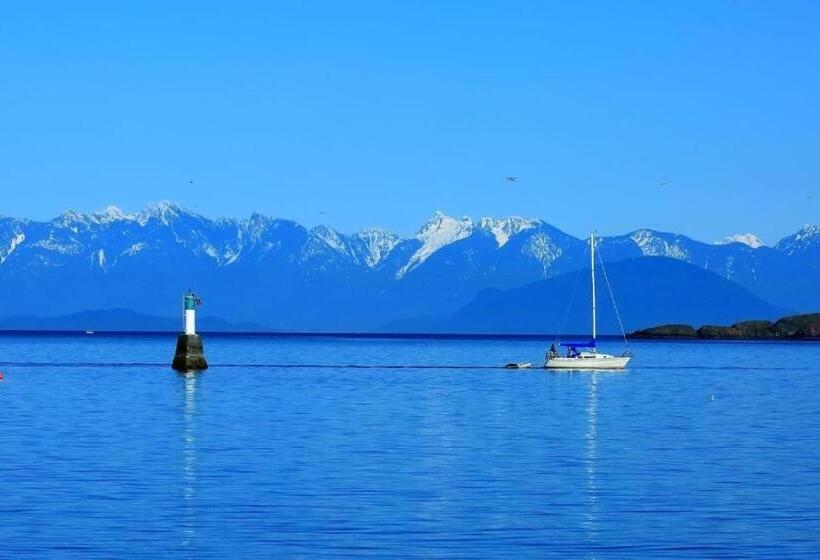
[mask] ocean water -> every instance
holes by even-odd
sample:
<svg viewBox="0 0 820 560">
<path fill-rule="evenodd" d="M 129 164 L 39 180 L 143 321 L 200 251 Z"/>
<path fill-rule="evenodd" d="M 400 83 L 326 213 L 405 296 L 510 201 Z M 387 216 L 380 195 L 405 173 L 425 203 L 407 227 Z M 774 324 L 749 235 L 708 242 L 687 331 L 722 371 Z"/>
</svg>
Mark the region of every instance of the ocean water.
<svg viewBox="0 0 820 560">
<path fill-rule="evenodd" d="M 174 336 L 0 336 L 0 557 L 11 558 L 818 558 L 820 553 L 820 343 L 633 343 L 634 364 L 624 373 L 566 373 L 506 370 L 497 367 L 515 359 L 540 363 L 547 344 L 531 340 L 389 340 L 326 338 L 206 337 L 206 351 L 213 368 L 199 375 L 181 376 L 168 369 L 175 343 Z M 604 350 L 621 350 L 617 342 L 607 342 Z"/>
</svg>

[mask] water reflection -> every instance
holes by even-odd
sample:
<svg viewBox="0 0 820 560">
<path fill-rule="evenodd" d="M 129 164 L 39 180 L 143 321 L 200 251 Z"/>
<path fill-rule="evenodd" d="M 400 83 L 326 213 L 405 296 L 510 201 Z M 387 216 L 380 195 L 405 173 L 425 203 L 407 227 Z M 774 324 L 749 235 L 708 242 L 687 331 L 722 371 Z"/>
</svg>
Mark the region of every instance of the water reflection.
<svg viewBox="0 0 820 560">
<path fill-rule="evenodd" d="M 184 394 L 183 445 L 182 463 L 183 473 L 183 545 L 188 546 L 192 544 L 197 535 L 195 513 L 195 498 L 197 474 L 196 465 L 196 438 L 194 430 L 194 423 L 196 411 L 196 386 L 197 378 L 195 373 L 182 374 L 185 382 Z"/>
<path fill-rule="evenodd" d="M 597 487 L 596 480 L 597 458 L 597 395 L 598 373 L 592 373 L 589 383 L 589 394 L 587 406 L 587 423 L 585 435 L 585 455 L 587 499 L 587 510 L 584 524 L 588 544 L 595 545 L 597 541 L 598 515 Z M 587 553 L 587 558 L 594 559 L 595 553 L 591 551 Z"/>
</svg>

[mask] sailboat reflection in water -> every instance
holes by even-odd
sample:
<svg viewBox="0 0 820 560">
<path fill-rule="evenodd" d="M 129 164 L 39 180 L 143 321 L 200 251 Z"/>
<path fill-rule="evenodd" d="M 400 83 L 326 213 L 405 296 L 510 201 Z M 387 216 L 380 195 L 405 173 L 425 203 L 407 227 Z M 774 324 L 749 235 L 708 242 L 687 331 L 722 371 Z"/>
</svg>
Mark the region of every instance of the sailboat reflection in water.
<svg viewBox="0 0 820 560">
<path fill-rule="evenodd" d="M 587 482 L 587 502 L 588 510 L 586 514 L 584 524 L 587 540 L 590 544 L 595 544 L 597 539 L 597 528 L 598 510 L 596 474 L 597 469 L 597 388 L 598 376 L 593 373 L 590 380 L 588 408 L 587 429 L 585 435 L 585 451 Z M 593 558 L 595 556 L 587 556 Z"/>
</svg>

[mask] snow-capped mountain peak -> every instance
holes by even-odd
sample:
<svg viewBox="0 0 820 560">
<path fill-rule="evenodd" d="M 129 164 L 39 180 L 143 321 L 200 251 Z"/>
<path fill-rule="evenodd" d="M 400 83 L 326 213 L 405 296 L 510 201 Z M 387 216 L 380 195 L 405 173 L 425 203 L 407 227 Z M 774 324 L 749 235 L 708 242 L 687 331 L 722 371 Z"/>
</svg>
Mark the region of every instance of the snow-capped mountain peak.
<svg viewBox="0 0 820 560">
<path fill-rule="evenodd" d="M 800 239 L 817 236 L 820 232 L 820 226 L 812 224 L 806 224 L 797 234 L 797 238 Z"/>
<path fill-rule="evenodd" d="M 748 246 L 754 249 L 765 246 L 761 239 L 754 234 L 750 233 L 743 233 L 741 234 L 737 234 L 726 237 L 714 243 L 720 245 L 735 243 L 740 243 Z"/>
<path fill-rule="evenodd" d="M 628 235 L 638 247 L 643 256 L 663 256 L 682 260 L 686 260 L 689 255 L 687 249 L 680 244 L 680 236 L 669 234 L 665 234 L 648 229 L 639 229 Z"/>
<path fill-rule="evenodd" d="M 475 219 L 452 217 L 439 213 L 411 236 L 401 236 L 376 228 L 347 234 L 325 226 L 307 228 L 295 221 L 254 214 L 241 218 L 209 218 L 167 202 L 129 211 L 113 207 L 86 213 L 70 212 L 43 222 L 0 217 L 0 284 L 4 285 L 3 314 L 35 314 L 42 305 L 42 294 L 48 294 L 50 314 L 57 316 L 105 305 L 126 307 L 133 305 L 158 316 L 172 316 L 178 304 L 177 291 L 191 286 L 208 294 L 215 313 L 234 313 L 237 320 L 277 322 L 271 328 L 286 330 L 367 330 L 410 317 L 445 316 L 465 307 L 486 289 L 511 290 L 546 278 L 559 277 L 554 285 L 572 287 L 560 277 L 588 266 L 589 254 L 586 237 L 574 237 L 542 221 L 516 217 Z M 751 250 L 745 245 L 703 243 L 682 235 L 642 229 L 623 235 L 599 236 L 601 256 L 608 264 L 636 260 L 634 271 L 658 271 L 650 280 L 660 287 L 686 266 L 679 263 L 659 262 L 658 257 L 674 257 L 701 270 L 691 288 L 698 291 L 703 273 L 716 274 L 785 309 L 810 310 L 820 306 L 812 287 L 820 283 L 820 227 L 808 225 L 784 238 L 776 247 Z M 623 276 L 614 289 L 627 289 L 631 276 Z"/>
<path fill-rule="evenodd" d="M 347 253 L 347 247 L 341 235 L 335 230 L 327 226 L 322 225 L 314 227 L 311 231 L 311 233 L 323 241 L 326 245 L 335 250 L 342 253 Z"/>
<path fill-rule="evenodd" d="M 399 236 L 383 230 L 370 228 L 360 231 L 352 237 L 361 244 L 361 251 L 357 251 L 357 255 L 368 267 L 372 268 L 378 265 L 401 241 Z"/>
<path fill-rule="evenodd" d="M 435 216 L 423 226 L 415 237 L 426 244 L 433 246 L 441 247 L 466 237 L 472 233 L 474 226 L 472 219 L 466 216 L 459 219 L 448 216 L 440 212 L 436 212 Z"/>
<path fill-rule="evenodd" d="M 247 238 L 251 242 L 257 242 L 262 239 L 266 232 L 273 226 L 275 219 L 266 215 L 255 212 L 246 220 L 240 222 L 240 236 Z"/>
<path fill-rule="evenodd" d="M 538 223 L 537 221 L 524 219 L 525 218 L 514 216 L 509 218 L 499 219 L 488 217 L 481 218 L 480 224 L 481 228 L 490 231 L 494 236 L 499 247 L 503 246 L 508 242 L 511 237 L 528 229 L 534 228 Z"/>
<path fill-rule="evenodd" d="M 118 207 L 114 205 L 109 205 L 99 211 L 94 213 L 94 216 L 102 223 L 107 223 L 124 220 L 131 220 L 135 218 L 132 214 L 128 214 Z"/>
<path fill-rule="evenodd" d="M 775 249 L 782 251 L 789 255 L 793 255 L 820 246 L 820 226 L 810 224 L 806 224 L 803 228 L 796 233 L 781 240 L 775 245 Z"/>
<path fill-rule="evenodd" d="M 86 215 L 73 210 L 68 210 L 64 212 L 52 222 L 58 226 L 67 229 L 71 229 L 77 232 L 77 225 L 87 225 L 89 221 Z"/>
<path fill-rule="evenodd" d="M 139 214 L 139 222 L 143 225 L 153 218 L 157 219 L 165 225 L 169 225 L 174 220 L 187 212 L 175 203 L 166 200 L 148 205 L 144 211 Z"/>
<path fill-rule="evenodd" d="M 469 237 L 474 232 L 474 224 L 471 218 L 467 217 L 456 219 L 437 211 L 433 219 L 424 225 L 415 237 L 422 245 L 413 255 L 405 266 L 398 271 L 397 277 L 401 278 L 408 272 L 425 261 L 433 254 L 440 249 L 455 242 Z"/>
</svg>

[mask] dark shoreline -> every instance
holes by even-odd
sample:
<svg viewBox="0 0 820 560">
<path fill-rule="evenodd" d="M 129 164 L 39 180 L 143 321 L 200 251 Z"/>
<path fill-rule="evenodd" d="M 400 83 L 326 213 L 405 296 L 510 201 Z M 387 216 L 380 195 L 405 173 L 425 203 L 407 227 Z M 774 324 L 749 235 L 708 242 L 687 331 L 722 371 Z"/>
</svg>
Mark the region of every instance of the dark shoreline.
<svg viewBox="0 0 820 560">
<path fill-rule="evenodd" d="M 760 320 L 752 320 L 736 323 L 728 326 L 720 325 L 704 325 L 697 329 L 687 324 L 665 324 L 633 332 L 628 336 L 632 339 L 673 340 L 728 340 L 751 341 L 757 340 L 770 341 L 788 341 L 792 340 L 807 341 L 820 341 L 820 313 L 812 313 L 782 317 L 776 321 Z"/>
</svg>

